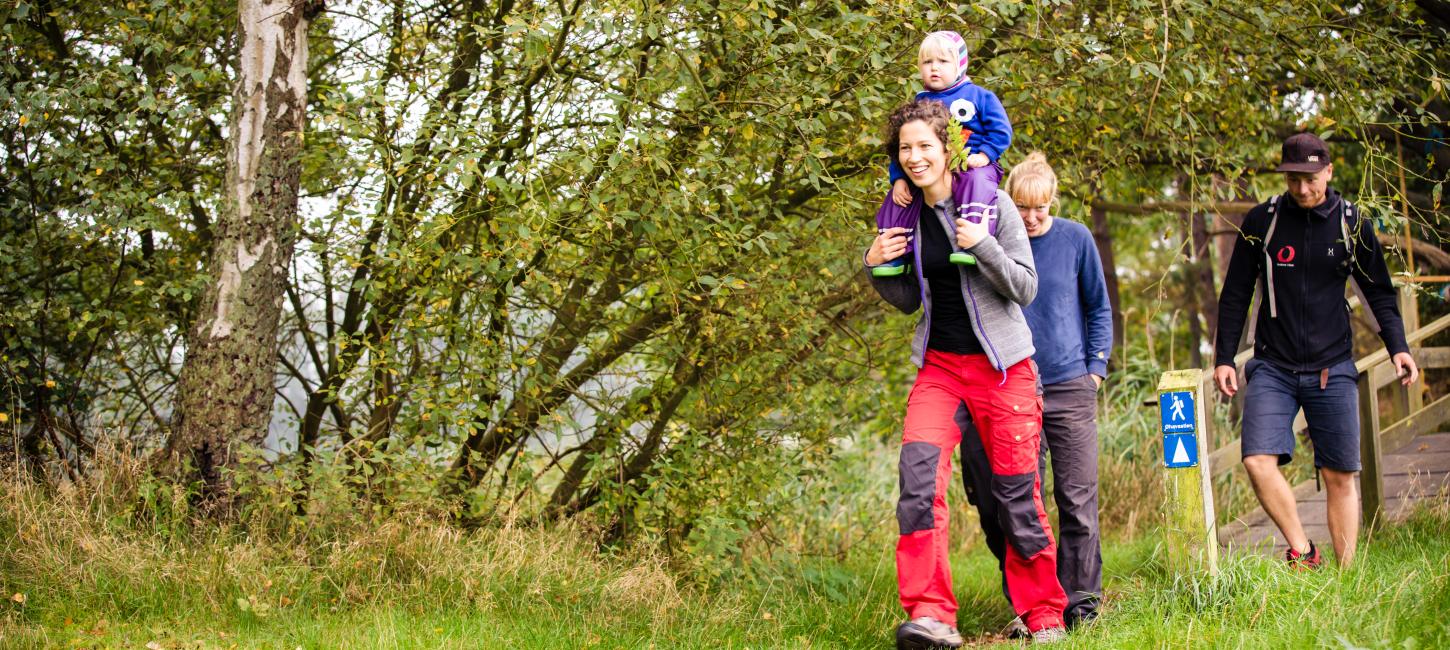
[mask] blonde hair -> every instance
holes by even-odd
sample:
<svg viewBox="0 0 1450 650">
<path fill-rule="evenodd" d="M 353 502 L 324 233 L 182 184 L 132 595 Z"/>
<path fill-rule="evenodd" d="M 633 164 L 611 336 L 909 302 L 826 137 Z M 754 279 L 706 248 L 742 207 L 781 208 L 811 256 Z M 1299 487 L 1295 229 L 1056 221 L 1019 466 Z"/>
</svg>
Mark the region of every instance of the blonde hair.
<svg viewBox="0 0 1450 650">
<path fill-rule="evenodd" d="M 945 55 L 950 59 L 954 59 L 957 47 L 945 35 L 937 33 L 931 33 L 924 38 L 919 47 L 918 58 L 919 60 L 930 54 Z"/>
<path fill-rule="evenodd" d="M 1010 170 L 1007 180 L 1007 192 L 1018 206 L 1027 205 L 1031 206 L 1048 205 L 1056 201 L 1058 180 L 1055 173 L 1041 152 L 1034 151 Z"/>
</svg>

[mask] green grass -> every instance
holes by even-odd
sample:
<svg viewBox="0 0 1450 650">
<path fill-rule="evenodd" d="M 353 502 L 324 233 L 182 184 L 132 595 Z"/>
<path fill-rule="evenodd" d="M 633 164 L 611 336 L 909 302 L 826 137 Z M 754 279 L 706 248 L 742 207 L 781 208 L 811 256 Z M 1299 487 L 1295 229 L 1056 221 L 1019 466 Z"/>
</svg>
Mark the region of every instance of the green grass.
<svg viewBox="0 0 1450 650">
<path fill-rule="evenodd" d="M 88 500 L 7 486 L 0 495 L 0 589 L 26 598 L 0 604 L 0 646 L 9 648 L 96 647 L 207 648 L 886 648 L 899 618 L 889 538 L 858 545 L 843 558 L 753 559 L 707 584 L 690 583 L 658 558 L 643 552 L 598 553 L 583 529 L 491 529 L 464 535 L 424 516 L 369 528 L 265 539 L 228 531 L 176 533 L 173 527 L 148 528 Z M 1356 567 L 1297 573 L 1266 557 L 1229 557 L 1217 581 L 1184 581 L 1163 574 L 1151 530 L 1133 541 L 1111 543 L 1105 550 L 1108 602 L 1101 621 L 1073 634 L 1066 648 L 1197 647 L 1450 647 L 1450 535 L 1450 508 L 1441 504 L 1365 543 Z M 954 564 L 962 633 L 988 644 L 1011 616 L 999 590 L 995 563 L 983 547 L 965 538 Z"/>
</svg>

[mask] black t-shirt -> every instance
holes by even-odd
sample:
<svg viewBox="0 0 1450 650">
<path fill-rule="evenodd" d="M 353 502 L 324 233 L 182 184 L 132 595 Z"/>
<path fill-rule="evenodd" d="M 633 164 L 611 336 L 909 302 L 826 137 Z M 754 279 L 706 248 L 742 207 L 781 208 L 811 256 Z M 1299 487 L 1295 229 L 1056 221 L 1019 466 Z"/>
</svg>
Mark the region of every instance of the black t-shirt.
<svg viewBox="0 0 1450 650">
<path fill-rule="evenodd" d="M 927 347 L 933 350 L 958 354 L 982 354 L 984 350 L 971 328 L 968 308 L 964 300 L 959 266 L 950 262 L 949 257 L 953 249 L 947 233 L 941 224 L 933 207 L 923 204 L 918 230 L 922 272 L 929 287 L 931 298 L 930 328 Z"/>
</svg>

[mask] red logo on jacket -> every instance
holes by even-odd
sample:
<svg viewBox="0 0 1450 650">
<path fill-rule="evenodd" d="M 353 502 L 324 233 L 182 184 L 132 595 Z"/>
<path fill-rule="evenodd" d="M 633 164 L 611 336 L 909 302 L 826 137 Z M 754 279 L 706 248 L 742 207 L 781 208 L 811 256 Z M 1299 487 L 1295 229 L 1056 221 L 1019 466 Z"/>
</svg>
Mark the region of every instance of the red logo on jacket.
<svg viewBox="0 0 1450 650">
<path fill-rule="evenodd" d="M 1286 245 L 1279 250 L 1276 256 L 1277 261 L 1284 264 L 1291 263 L 1295 257 L 1296 252 L 1293 246 Z"/>
</svg>

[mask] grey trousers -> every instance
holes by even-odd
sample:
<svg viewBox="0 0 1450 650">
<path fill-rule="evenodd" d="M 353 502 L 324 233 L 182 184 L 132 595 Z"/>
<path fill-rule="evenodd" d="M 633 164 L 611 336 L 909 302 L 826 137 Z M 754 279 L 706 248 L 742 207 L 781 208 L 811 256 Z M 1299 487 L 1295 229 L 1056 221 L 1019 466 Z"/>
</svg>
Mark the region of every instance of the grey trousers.
<svg viewBox="0 0 1450 650">
<path fill-rule="evenodd" d="M 1058 542 L 1057 575 L 1069 601 L 1063 617 L 1070 625 L 1095 616 L 1102 593 L 1102 568 L 1098 514 L 1098 439 L 1096 421 L 1096 388 L 1090 374 L 1063 382 L 1044 386 L 1043 442 L 1039 459 L 1039 474 L 1045 478 L 1047 460 L 1050 455 L 1054 498 L 1058 511 Z M 996 505 L 990 497 L 990 469 L 985 452 L 970 420 L 962 411 L 957 422 L 962 429 L 961 460 L 962 474 L 969 501 L 976 506 L 988 547 L 997 558 L 1001 569 L 1005 556 L 1005 537 L 997 522 Z M 1006 577 L 1004 572 L 1003 585 L 1005 595 Z"/>
</svg>

